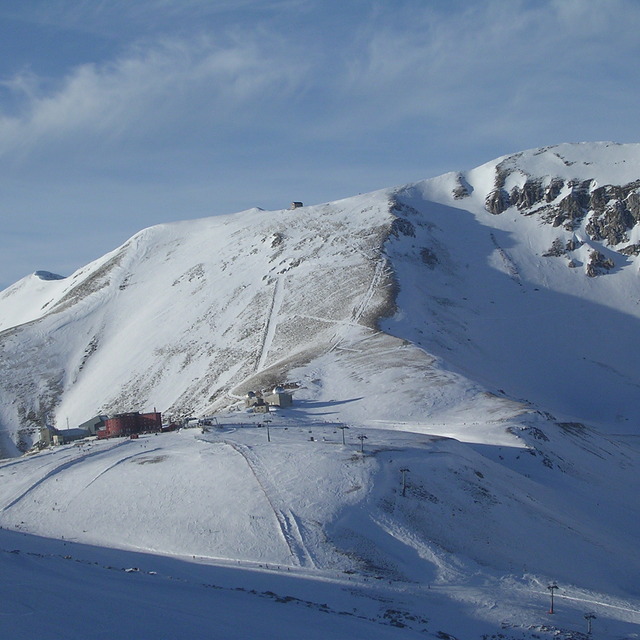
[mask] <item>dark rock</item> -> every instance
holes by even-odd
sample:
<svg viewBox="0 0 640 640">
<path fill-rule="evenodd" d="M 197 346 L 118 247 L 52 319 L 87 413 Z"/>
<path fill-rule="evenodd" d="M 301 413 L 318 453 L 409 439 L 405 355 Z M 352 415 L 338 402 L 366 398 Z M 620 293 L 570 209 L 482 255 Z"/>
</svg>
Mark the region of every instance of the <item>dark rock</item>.
<svg viewBox="0 0 640 640">
<path fill-rule="evenodd" d="M 565 248 L 566 252 L 573 251 L 574 251 L 581 247 L 584 243 L 576 238 L 574 237 L 567 241 Z"/>
<path fill-rule="evenodd" d="M 626 205 L 630 213 L 636 221 L 640 221 L 640 196 L 637 192 L 633 192 L 628 195 L 626 202 Z"/>
<path fill-rule="evenodd" d="M 559 202 L 557 209 L 557 213 L 553 218 L 552 226 L 558 226 L 562 225 L 568 230 L 573 230 L 586 215 L 590 202 L 590 198 L 588 190 L 592 181 L 588 180 L 581 183 L 569 183 L 573 190 Z"/>
<path fill-rule="evenodd" d="M 609 245 L 616 245 L 628 241 L 627 231 L 635 225 L 635 220 L 622 201 L 618 199 L 614 199 L 601 214 L 594 213 L 586 226 L 586 230 L 592 239 L 597 240 L 606 240 Z"/>
<path fill-rule="evenodd" d="M 500 188 L 492 191 L 488 194 L 485 200 L 485 207 L 487 211 L 495 215 L 499 215 L 510 207 L 510 200 L 509 195 L 506 190 Z"/>
<path fill-rule="evenodd" d="M 456 200 L 462 199 L 469 196 L 473 190 L 471 186 L 464 177 L 460 174 L 458 174 L 457 179 L 457 186 L 453 190 L 453 195 Z"/>
<path fill-rule="evenodd" d="M 511 190 L 510 197 L 511 204 L 515 205 L 520 210 L 527 209 L 542 201 L 544 197 L 544 192 L 541 180 L 527 180 L 521 188 L 515 187 Z"/>
<path fill-rule="evenodd" d="M 466 187 L 462 185 L 459 185 L 453 189 L 453 195 L 456 200 L 462 199 L 469 196 L 470 194 Z"/>
<path fill-rule="evenodd" d="M 557 237 L 553 242 L 549 250 L 542 254 L 544 258 L 545 257 L 562 257 L 565 253 L 565 248 L 561 239 Z"/>
<path fill-rule="evenodd" d="M 421 248 L 420 255 L 423 262 L 425 264 L 431 268 L 433 268 L 437 265 L 439 261 L 437 256 L 434 252 L 427 248 Z"/>
<path fill-rule="evenodd" d="M 590 254 L 586 272 L 587 276 L 594 277 L 605 274 L 615 266 L 613 260 L 607 258 L 600 252 L 594 249 Z"/>
<path fill-rule="evenodd" d="M 400 235 L 412 237 L 415 237 L 415 228 L 413 224 L 409 221 L 403 218 L 395 218 L 392 223 L 391 228 L 391 234 L 398 238 Z"/>
<path fill-rule="evenodd" d="M 607 203 L 609 198 L 607 194 L 607 189 L 604 187 L 599 187 L 592 192 L 590 198 L 590 206 L 592 210 L 598 213 L 604 212 Z"/>
<path fill-rule="evenodd" d="M 628 256 L 635 256 L 640 255 L 640 244 L 632 244 L 618 250 L 621 254 Z"/>
<path fill-rule="evenodd" d="M 560 193 L 564 185 L 564 180 L 557 178 L 553 178 L 550 183 L 547 187 L 545 191 L 545 202 L 549 203 L 556 199 Z"/>
</svg>

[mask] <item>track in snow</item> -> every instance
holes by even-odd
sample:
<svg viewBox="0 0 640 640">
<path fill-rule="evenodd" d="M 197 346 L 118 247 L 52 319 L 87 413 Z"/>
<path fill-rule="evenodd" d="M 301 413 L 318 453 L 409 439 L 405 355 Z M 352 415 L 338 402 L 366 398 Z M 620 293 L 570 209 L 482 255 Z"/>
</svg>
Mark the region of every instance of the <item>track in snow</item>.
<svg viewBox="0 0 640 640">
<path fill-rule="evenodd" d="M 79 463 L 93 457 L 101 455 L 114 449 L 128 444 L 128 440 L 127 440 L 105 450 L 95 451 L 77 456 L 56 466 L 22 492 L 1 509 L 1 512 L 5 512 L 14 506 L 35 489 L 49 479 Z"/>
<path fill-rule="evenodd" d="M 137 453 L 125 457 L 118 460 L 104 469 L 93 478 L 81 491 L 84 491 L 102 476 L 113 469 L 121 464 L 139 456 L 147 455 L 157 451 L 163 450 L 161 447 L 157 447 L 149 450 L 146 449 Z"/>
<path fill-rule="evenodd" d="M 264 369 L 266 364 L 269 351 L 277 328 L 279 313 L 284 297 L 284 280 L 285 276 L 279 276 L 275 283 L 273 296 L 266 324 L 260 349 L 260 356 L 256 368 L 256 372 Z"/>
<path fill-rule="evenodd" d="M 341 323 L 343 325 L 361 325 L 360 321 L 370 303 L 383 276 L 386 265 L 386 260 L 382 258 L 377 260 L 372 278 L 366 291 L 358 306 L 354 310 L 349 321 Z M 340 347 L 345 338 L 336 334 L 334 337 L 336 340 L 328 351 L 330 352 Z"/>
<path fill-rule="evenodd" d="M 240 444 L 227 440 L 223 440 L 219 441 L 230 446 L 244 458 L 262 490 L 277 520 L 282 536 L 286 543 L 293 559 L 297 566 L 317 568 L 304 542 L 296 516 L 287 506 L 274 484 L 270 481 L 268 472 L 261 461 L 248 446 Z"/>
</svg>

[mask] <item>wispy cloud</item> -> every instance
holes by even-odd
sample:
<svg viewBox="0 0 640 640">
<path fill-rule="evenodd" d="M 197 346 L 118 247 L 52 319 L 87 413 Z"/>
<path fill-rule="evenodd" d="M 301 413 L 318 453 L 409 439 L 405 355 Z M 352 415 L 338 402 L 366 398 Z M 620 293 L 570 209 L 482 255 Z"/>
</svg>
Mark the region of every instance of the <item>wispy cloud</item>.
<svg viewBox="0 0 640 640">
<path fill-rule="evenodd" d="M 101 232 L 90 250 L 97 252 L 112 248 L 111 230 L 123 240 L 135 230 L 156 222 L 237 210 L 254 205 L 276 208 L 292 199 L 319 202 L 469 167 L 524 148 L 575 140 L 636 141 L 640 136 L 636 110 L 640 71 L 640 4 L 635 0 L 394 0 L 352 0 L 343 3 L 306 0 L 33 0 L 22 3 L 0 3 L 0 72 L 0 213 L 19 233 L 45 218 L 55 220 L 62 234 L 77 235 L 79 224 L 93 224 Z M 37 266 L 56 270 L 55 263 Z"/>
<path fill-rule="evenodd" d="M 640 80 L 637 62 L 640 46 L 637 35 L 640 24 L 640 4 L 623 0 L 558 0 L 534 2 L 522 0 L 495 0 L 476 3 L 404 3 L 399 7 L 384 6 L 358 28 L 349 51 L 348 62 L 338 84 L 341 105 L 348 99 L 350 108 L 344 109 L 337 120 L 344 130 L 361 131 L 368 126 L 395 127 L 404 121 L 427 127 L 436 126 L 450 134 L 458 131 L 467 139 L 483 134 L 508 138 L 525 125 L 538 135 L 555 119 L 554 135 L 563 125 L 574 133 L 587 105 L 593 110 L 624 108 L 622 103 L 611 102 L 612 93 L 621 94 Z M 590 138 L 591 119 L 582 123 L 584 139 Z M 594 86 L 592 69 L 606 88 Z"/>
<path fill-rule="evenodd" d="M 161 15 L 163 23 L 192 12 L 210 16 L 235 12 L 235 21 L 207 23 L 211 31 L 193 30 L 180 37 L 162 32 L 144 35 L 109 62 L 78 64 L 54 84 L 31 73 L 18 73 L 2 83 L 19 107 L 0 112 L 0 153 L 31 150 L 40 143 L 69 142 L 86 135 L 100 142 L 159 135 L 168 140 L 172 131 L 184 134 L 224 127 L 239 130 L 259 120 L 265 129 L 279 129 L 311 140 L 353 139 L 404 126 L 429 128 L 463 140 L 521 136 L 523 121 L 531 132 L 541 135 L 555 120 L 576 136 L 577 123 L 589 103 L 590 110 L 625 109 L 623 101 L 611 105 L 611 99 L 625 90 L 620 78 L 625 76 L 630 84 L 640 79 L 636 63 L 639 50 L 640 5 L 628 0 L 489 0 L 479 3 L 359 3 L 360 12 L 344 13 L 350 28 L 338 30 L 339 15 L 319 26 L 314 20 L 293 22 L 294 9 L 312 14 L 314 4 L 303 0 L 244 1 L 241 6 L 272 18 L 254 21 L 248 29 L 237 22 L 238 4 L 227 2 L 148 0 L 138 3 L 76 3 L 75 14 L 67 1 L 55 2 L 66 25 L 99 22 L 107 14 L 115 20 L 116 8 L 142 24 L 145 17 Z M 592 68 L 607 86 L 592 87 Z"/>
<path fill-rule="evenodd" d="M 21 106 L 18 113 L 0 114 L 0 154 L 18 150 L 27 151 L 39 143 L 67 139 L 82 135 L 103 139 L 147 135 L 165 127 L 178 126 L 184 118 L 198 118 L 194 126 L 210 121 L 223 124 L 238 120 L 243 110 L 254 113 L 257 101 L 263 104 L 287 99 L 305 75 L 305 64 L 284 52 L 282 40 L 264 32 L 258 39 L 227 34 L 223 40 L 200 35 L 191 39 L 166 38 L 137 44 L 113 61 L 105 64 L 84 64 L 76 66 L 53 86 L 29 73 L 19 73 L 1 83 Z"/>
</svg>

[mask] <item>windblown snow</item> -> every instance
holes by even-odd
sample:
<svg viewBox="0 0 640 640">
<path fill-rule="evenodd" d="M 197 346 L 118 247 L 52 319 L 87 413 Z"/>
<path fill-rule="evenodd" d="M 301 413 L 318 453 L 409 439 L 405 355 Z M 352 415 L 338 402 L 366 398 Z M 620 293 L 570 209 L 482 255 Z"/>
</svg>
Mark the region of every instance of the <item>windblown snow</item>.
<svg viewBox="0 0 640 640">
<path fill-rule="evenodd" d="M 250 210 L 231 215 L 152 227 L 65 279 L 40 270 L 0 293 L 0 446 L 7 460 L 0 462 L 0 545 L 6 569 L 0 581 L 0 625 L 12 638 L 169 637 L 280 638 L 284 637 L 583 638 L 589 612 L 598 638 L 636 638 L 640 621 L 638 436 L 640 368 L 633 348 L 639 316 L 640 194 L 640 145 L 585 143 L 525 151 L 473 169 L 326 204 L 279 211 Z M 155 409 L 177 422 L 188 416 L 212 416 L 212 428 L 67 445 L 16 458 L 35 442 L 41 425 L 75 426 L 96 415 Z M 285 383 L 293 392 L 294 406 L 261 416 L 244 409 L 245 394 Z M 554 614 L 548 614 L 551 583 L 558 583 Z M 64 611 L 60 593 L 84 603 Z"/>
</svg>

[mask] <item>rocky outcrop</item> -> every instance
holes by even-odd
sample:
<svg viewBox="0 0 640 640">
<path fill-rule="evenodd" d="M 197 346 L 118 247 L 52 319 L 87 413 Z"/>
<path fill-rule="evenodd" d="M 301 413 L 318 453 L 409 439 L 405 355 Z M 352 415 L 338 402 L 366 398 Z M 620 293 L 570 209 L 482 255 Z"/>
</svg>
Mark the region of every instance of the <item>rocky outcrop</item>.
<svg viewBox="0 0 640 640">
<path fill-rule="evenodd" d="M 415 227 L 410 221 L 403 218 L 395 218 L 392 223 L 390 232 L 393 236 L 397 238 L 401 236 L 415 237 Z"/>
<path fill-rule="evenodd" d="M 545 196 L 545 191 L 543 187 L 542 180 L 527 180 L 521 188 L 515 187 L 510 191 L 510 202 L 520 210 L 529 209 L 538 203 L 542 201 Z"/>
<path fill-rule="evenodd" d="M 453 195 L 454 199 L 459 200 L 464 198 L 469 197 L 473 189 L 472 188 L 462 174 L 458 174 L 456 179 L 457 185 L 453 190 Z"/>
<path fill-rule="evenodd" d="M 570 239 L 566 242 L 565 248 L 566 252 L 569 252 L 574 251 L 581 247 L 581 246 L 585 243 L 581 241 L 574 237 Z"/>
<path fill-rule="evenodd" d="M 439 261 L 437 256 L 432 250 L 425 247 L 421 249 L 420 254 L 421 259 L 423 263 L 432 269 L 437 265 Z"/>
<path fill-rule="evenodd" d="M 629 242 L 630 232 L 640 221 L 640 179 L 624 185 L 612 185 L 596 186 L 595 180 L 565 180 L 559 177 L 541 178 L 527 177 L 524 183 L 506 190 L 507 179 L 516 171 L 510 163 L 504 162 L 496 167 L 494 187 L 485 198 L 485 210 L 496 216 L 513 207 L 526 216 L 537 215 L 546 223 L 568 231 L 583 230 L 590 239 L 613 248 L 620 244 Z M 579 248 L 583 243 L 575 237 L 565 243 L 559 237 L 542 256 L 548 257 L 562 257 Z M 613 267 L 613 262 L 595 250 L 590 256 L 587 272 L 591 277 L 605 273 Z M 640 245 L 634 244 L 617 250 L 628 257 L 640 255 Z M 576 266 L 578 262 L 570 258 L 570 266 Z"/>
<path fill-rule="evenodd" d="M 607 258 L 599 251 L 593 250 L 590 254 L 586 270 L 587 277 L 595 277 L 603 274 L 613 269 L 615 265 L 612 259 Z"/>
<path fill-rule="evenodd" d="M 619 253 L 628 256 L 635 256 L 640 255 L 640 244 L 634 244 L 621 248 L 623 249 L 619 249 Z"/>
<path fill-rule="evenodd" d="M 640 181 L 635 181 L 623 186 L 616 186 L 608 185 L 595 189 L 591 194 L 590 202 L 593 213 L 586 227 L 587 232 L 593 240 L 603 240 L 612 246 L 628 241 L 627 232 L 635 226 L 640 220 Z"/>
<path fill-rule="evenodd" d="M 549 250 L 542 254 L 544 258 L 545 257 L 560 257 L 566 254 L 566 250 L 565 246 L 563 242 L 560 238 L 556 238 L 553 242 Z"/>
<path fill-rule="evenodd" d="M 594 213 L 589 220 L 586 226 L 586 231 L 593 240 L 605 240 L 608 244 L 613 246 L 629 240 L 627 233 L 636 223 L 633 217 L 620 201 L 615 201 L 612 207 L 606 209 L 602 214 L 598 215 Z"/>
<path fill-rule="evenodd" d="M 494 215 L 498 215 L 502 213 L 511 206 L 509 195 L 506 190 L 499 188 L 490 192 L 485 199 L 485 206 L 487 210 Z"/>
<path fill-rule="evenodd" d="M 550 207 L 549 216 L 553 225 L 557 227 L 562 225 L 566 230 L 574 230 L 585 217 L 589 208 L 589 188 L 591 184 L 591 180 L 580 182 L 570 182 L 566 185 L 571 189 L 570 193 L 561 200 L 556 207 Z"/>
</svg>

